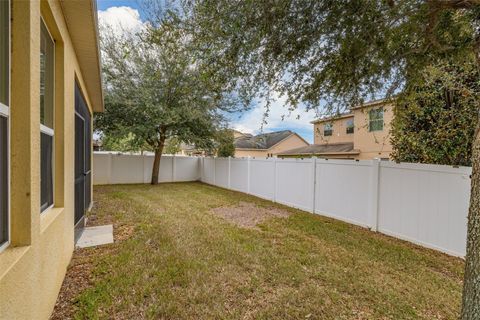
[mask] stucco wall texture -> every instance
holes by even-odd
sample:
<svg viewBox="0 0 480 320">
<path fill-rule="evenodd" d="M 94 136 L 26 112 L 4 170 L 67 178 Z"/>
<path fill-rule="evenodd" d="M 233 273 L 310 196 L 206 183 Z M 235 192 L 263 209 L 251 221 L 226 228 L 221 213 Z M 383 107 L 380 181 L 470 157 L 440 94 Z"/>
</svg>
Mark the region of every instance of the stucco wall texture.
<svg viewBox="0 0 480 320">
<path fill-rule="evenodd" d="M 56 0 L 28 1 L 16 0 L 11 2 L 11 101 L 10 105 L 11 131 L 10 135 L 11 151 L 11 190 L 10 203 L 11 231 L 11 245 L 0 254 L 0 319 L 48 319 L 52 311 L 74 248 L 74 91 L 75 81 L 79 83 L 91 111 L 90 101 L 66 24 L 60 3 Z M 40 92 L 40 23 L 42 17 L 55 42 L 55 108 L 54 207 L 40 214 Z"/>
</svg>

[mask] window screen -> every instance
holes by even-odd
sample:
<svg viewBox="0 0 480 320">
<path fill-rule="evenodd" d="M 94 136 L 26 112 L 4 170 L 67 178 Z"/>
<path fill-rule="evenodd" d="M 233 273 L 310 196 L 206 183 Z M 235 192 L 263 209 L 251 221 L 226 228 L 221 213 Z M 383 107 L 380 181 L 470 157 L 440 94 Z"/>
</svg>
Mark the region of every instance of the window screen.
<svg viewBox="0 0 480 320">
<path fill-rule="evenodd" d="M 10 1 L 0 1 L 0 248 L 5 248 L 9 241 L 9 178 L 9 152 L 8 148 L 9 138 L 9 116 L 10 112 L 9 107 L 9 89 L 10 67 L 10 25 L 9 21 L 10 7 Z"/>
<path fill-rule="evenodd" d="M 9 1 L 5 1 L 1 0 L 0 3 L 0 69 L 0 103 L 4 105 L 9 105 L 9 39 Z"/>
<path fill-rule="evenodd" d="M 54 43 L 42 19 L 41 24 L 40 55 L 40 126 L 41 154 L 40 158 L 41 162 L 40 166 L 41 170 L 40 178 L 41 192 L 41 212 L 53 205 L 53 182 L 54 166 L 53 162 L 54 144 Z"/>
<path fill-rule="evenodd" d="M 53 153 L 53 137 L 45 133 L 41 133 L 41 211 L 43 211 L 47 208 L 53 205 L 53 163 L 52 159 Z"/>
<path fill-rule="evenodd" d="M 54 43 L 44 23 L 41 21 L 40 66 L 40 114 L 41 124 L 53 129 L 53 115 L 54 107 L 53 109 L 54 83 Z"/>
<path fill-rule="evenodd" d="M 6 242 L 7 242 L 9 238 L 8 233 L 9 232 L 8 227 L 9 223 L 8 216 L 8 153 L 8 120 L 6 117 L 0 116 L 0 246 Z"/>
</svg>

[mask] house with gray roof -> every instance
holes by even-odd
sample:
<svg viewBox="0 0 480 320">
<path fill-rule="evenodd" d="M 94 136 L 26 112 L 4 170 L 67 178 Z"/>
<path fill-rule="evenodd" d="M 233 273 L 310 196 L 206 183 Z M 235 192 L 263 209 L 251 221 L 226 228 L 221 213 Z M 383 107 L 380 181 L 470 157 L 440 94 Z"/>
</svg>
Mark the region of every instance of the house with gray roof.
<svg viewBox="0 0 480 320">
<path fill-rule="evenodd" d="M 283 130 L 274 132 L 260 134 L 255 136 L 247 134 L 237 136 L 234 141 L 235 149 L 235 157 L 272 157 L 284 151 L 302 147 L 309 146 L 309 143 L 296 133 L 290 130 Z"/>
</svg>

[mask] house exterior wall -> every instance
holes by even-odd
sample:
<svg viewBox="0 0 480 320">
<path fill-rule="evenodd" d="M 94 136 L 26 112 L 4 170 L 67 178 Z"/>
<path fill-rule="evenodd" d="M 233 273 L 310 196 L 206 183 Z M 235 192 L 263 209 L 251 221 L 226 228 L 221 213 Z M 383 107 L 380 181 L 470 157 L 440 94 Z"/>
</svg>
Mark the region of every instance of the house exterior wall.
<svg viewBox="0 0 480 320">
<path fill-rule="evenodd" d="M 235 151 L 235 156 L 236 158 L 247 157 L 256 157 L 260 158 L 263 157 L 267 157 L 268 152 L 269 154 L 268 150 L 264 149 L 263 150 L 249 149 L 236 148 Z"/>
<path fill-rule="evenodd" d="M 314 122 L 314 144 L 327 144 L 353 142 L 354 148 L 360 152 L 358 155 L 328 155 L 328 158 L 338 158 L 342 159 L 346 158 L 361 159 L 359 160 L 378 158 L 389 158 L 390 154 L 393 150 L 390 140 L 391 136 L 390 132 L 392 120 L 394 116 L 392 104 L 385 104 L 381 102 L 369 104 L 365 107 L 358 107 L 353 110 L 351 115 L 331 120 L 325 120 Z M 383 130 L 370 132 L 369 129 L 369 110 L 383 108 L 384 112 L 384 123 Z M 332 136 L 323 136 L 324 123 L 331 123 L 333 128 L 333 132 Z M 346 134 L 347 120 L 354 119 L 354 134 Z"/>
<path fill-rule="evenodd" d="M 284 151 L 293 149 L 301 147 L 308 146 L 308 143 L 297 135 L 298 134 L 293 134 L 279 143 L 271 147 L 268 151 L 268 153 L 276 154 Z"/>
<path fill-rule="evenodd" d="M 267 157 L 270 155 L 275 155 L 278 153 L 288 150 L 305 146 L 308 146 L 308 143 L 296 134 L 289 135 L 290 136 L 268 149 L 251 149 L 235 148 L 235 157 L 238 158 L 251 156 L 249 157 L 256 157 L 260 158 L 263 157 Z"/>
<path fill-rule="evenodd" d="M 345 143 L 354 141 L 354 133 L 350 133 L 350 134 L 346 132 L 347 126 L 347 121 L 353 119 L 354 115 L 353 114 L 350 116 L 341 118 L 328 121 L 323 121 L 314 123 L 314 144 L 337 143 Z M 331 136 L 324 136 L 324 127 L 325 123 L 331 123 L 333 128 L 333 132 Z"/>
<path fill-rule="evenodd" d="M 390 104 L 378 104 L 370 107 L 360 108 L 354 109 L 354 121 L 355 125 L 354 144 L 354 148 L 360 150 L 360 153 L 357 159 L 388 158 L 392 151 L 392 147 L 390 141 L 390 134 L 391 122 L 393 119 L 393 106 Z M 380 108 L 381 106 L 384 110 L 384 123 L 383 130 L 370 132 L 369 129 L 369 111 L 376 108 Z"/>
<path fill-rule="evenodd" d="M 10 140 L 11 147 L 10 168 L 11 173 L 10 186 L 10 194 L 11 239 L 9 247 L 0 253 L 0 319 L 48 319 L 52 311 L 74 248 L 74 156 L 75 152 L 74 133 L 74 88 L 76 80 L 83 92 L 90 110 L 92 110 L 90 100 L 64 18 L 61 6 L 57 0 L 29 1 L 16 0 L 11 3 L 11 70 L 11 104 L 10 119 L 11 123 Z M 54 203 L 54 207 L 40 214 L 40 84 L 40 20 L 42 16 L 55 41 L 55 106 Z"/>
</svg>

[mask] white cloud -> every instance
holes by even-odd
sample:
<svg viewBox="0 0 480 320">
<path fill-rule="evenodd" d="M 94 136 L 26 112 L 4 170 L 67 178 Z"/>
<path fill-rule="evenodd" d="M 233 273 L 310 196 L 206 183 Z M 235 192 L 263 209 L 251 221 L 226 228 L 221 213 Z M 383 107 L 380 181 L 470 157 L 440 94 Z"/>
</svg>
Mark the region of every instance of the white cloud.
<svg viewBox="0 0 480 320">
<path fill-rule="evenodd" d="M 300 106 L 296 109 L 292 111 L 289 111 L 285 104 L 286 99 L 283 97 L 277 97 L 275 101 L 271 103 L 268 117 L 265 119 L 267 123 L 263 125 L 263 132 L 268 132 L 280 130 L 289 130 L 303 132 L 313 131 L 313 126 L 310 122 L 316 119 L 317 117 L 315 110 L 306 111 L 304 107 Z M 232 119 L 231 126 L 235 129 L 246 133 L 257 134 L 262 131 L 262 122 L 264 118 L 265 108 L 265 101 L 259 103 L 251 110 L 245 113 L 239 118 Z"/>
<path fill-rule="evenodd" d="M 112 28 L 117 32 L 133 32 L 141 30 L 144 26 L 144 22 L 141 20 L 139 11 L 130 7 L 126 6 L 119 7 L 110 7 L 105 10 L 98 10 L 98 16 L 100 25 Z"/>
</svg>

